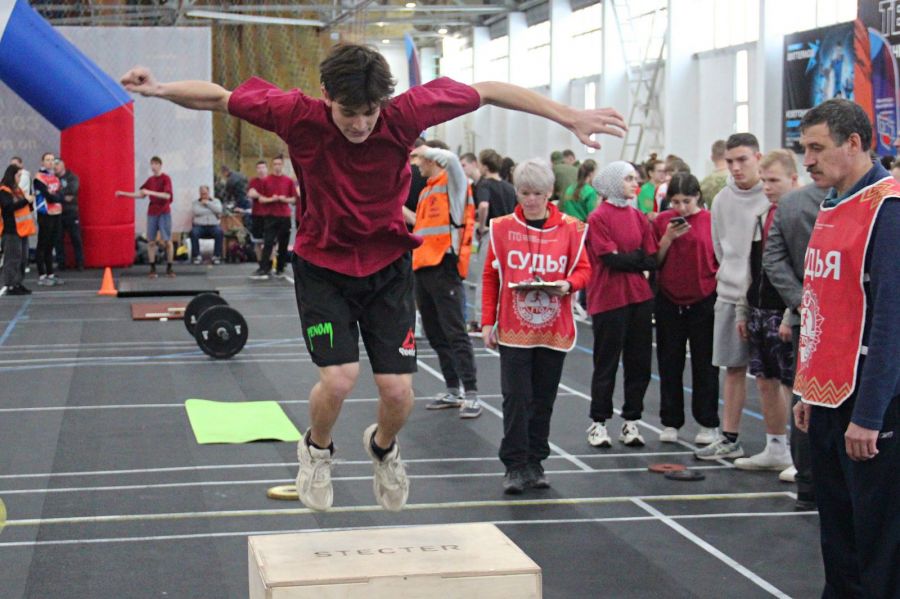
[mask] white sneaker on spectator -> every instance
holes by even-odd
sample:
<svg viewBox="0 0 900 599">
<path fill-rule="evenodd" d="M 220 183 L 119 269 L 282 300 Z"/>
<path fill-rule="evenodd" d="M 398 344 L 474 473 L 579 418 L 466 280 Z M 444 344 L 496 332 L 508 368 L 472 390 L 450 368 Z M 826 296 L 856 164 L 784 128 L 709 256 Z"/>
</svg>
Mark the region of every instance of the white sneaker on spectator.
<svg viewBox="0 0 900 599">
<path fill-rule="evenodd" d="M 0 296 L 1 296 L 5 295 L 7 291 L 7 287 L 6 286 L 2 286 L 4 287 L 0 288 Z"/>
<path fill-rule="evenodd" d="M 217 257 L 214 256 L 212 259 L 212 264 L 214 265 L 218 265 L 222 263 L 221 258 Z"/>
<path fill-rule="evenodd" d="M 795 483 L 796 479 L 797 469 L 793 465 L 779 473 L 779 480 L 783 482 L 790 483 Z"/>
<path fill-rule="evenodd" d="M 780 446 L 781 450 L 774 449 L 770 443 L 763 451 L 750 457 L 738 459 L 734 462 L 735 467 L 742 470 L 761 471 L 782 471 L 791 466 L 792 466 L 792 460 L 789 452 L 784 446 Z"/>
<path fill-rule="evenodd" d="M 720 459 L 731 458 L 738 458 L 743 457 L 744 453 L 743 449 L 739 441 L 732 442 L 727 440 L 725 437 L 721 437 L 713 443 L 696 451 L 695 458 L 700 460 L 713 461 Z"/>
<path fill-rule="evenodd" d="M 637 421 L 626 421 L 623 426 L 619 439 L 624 445 L 631 447 L 640 447 L 645 445 L 645 442 L 638 429 Z"/>
<path fill-rule="evenodd" d="M 53 284 L 49 279 L 47 275 L 40 275 L 38 279 L 37 284 L 40 286 L 52 286 Z"/>
<path fill-rule="evenodd" d="M 399 511 L 403 509 L 408 498 L 409 488 L 409 480 L 400 456 L 399 444 L 396 439 L 391 449 L 381 460 L 376 456 L 372 448 L 373 439 L 377 428 L 377 423 L 369 426 L 364 432 L 363 441 L 366 452 L 373 461 L 374 471 L 373 488 L 376 500 L 383 509 L 390 511 Z"/>
<path fill-rule="evenodd" d="M 694 439 L 694 445 L 709 445 L 715 442 L 719 437 L 719 428 L 709 428 L 701 426 Z"/>
<path fill-rule="evenodd" d="M 319 511 L 328 510 L 333 504 L 333 489 L 331 479 L 332 453 L 329 449 L 319 449 L 307 444 L 306 440 L 309 434 L 308 430 L 299 442 L 297 452 L 299 463 L 299 468 L 296 480 L 296 487 L 300 501 L 308 508 Z"/>
<path fill-rule="evenodd" d="M 58 286 L 64 284 L 64 280 L 57 277 L 54 273 L 53 275 L 48 275 L 46 284 L 49 286 Z"/>
<path fill-rule="evenodd" d="M 660 433 L 659 438 L 660 442 L 665 443 L 678 443 L 678 429 L 671 427 L 665 427 Z"/>
<path fill-rule="evenodd" d="M 605 423 L 593 422 L 587 430 L 588 436 L 588 443 L 594 447 L 601 447 L 608 448 L 612 446 L 611 440 L 609 436 Z"/>
<path fill-rule="evenodd" d="M 193 260 L 193 264 L 200 265 L 198 264 L 202 264 L 203 260 L 202 256 L 198 255 L 199 256 L 195 256 Z"/>
</svg>

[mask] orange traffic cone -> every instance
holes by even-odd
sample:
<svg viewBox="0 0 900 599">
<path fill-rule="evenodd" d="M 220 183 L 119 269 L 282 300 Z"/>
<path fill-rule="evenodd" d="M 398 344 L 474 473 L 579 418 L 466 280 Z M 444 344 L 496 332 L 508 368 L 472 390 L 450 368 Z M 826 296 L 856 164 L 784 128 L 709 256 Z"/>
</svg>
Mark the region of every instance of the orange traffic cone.
<svg viewBox="0 0 900 599">
<path fill-rule="evenodd" d="M 97 294 L 104 296 L 117 296 L 117 292 L 110 267 L 106 267 L 104 273 L 101 287 Z"/>
</svg>

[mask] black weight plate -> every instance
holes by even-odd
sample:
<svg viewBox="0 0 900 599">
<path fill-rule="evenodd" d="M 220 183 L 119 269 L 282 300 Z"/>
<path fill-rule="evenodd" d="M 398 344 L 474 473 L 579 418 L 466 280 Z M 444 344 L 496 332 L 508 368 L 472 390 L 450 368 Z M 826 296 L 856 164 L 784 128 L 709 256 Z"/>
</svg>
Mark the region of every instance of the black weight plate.
<svg viewBox="0 0 900 599">
<path fill-rule="evenodd" d="M 246 320 L 237 310 L 229 306 L 221 305 L 209 308 L 200 315 L 195 330 L 195 338 L 199 347 L 207 354 L 217 359 L 227 359 L 241 351 L 248 338 L 248 329 Z"/>
<path fill-rule="evenodd" d="M 684 470 L 682 471 L 671 471 L 664 474 L 665 478 L 671 480 L 692 482 L 705 480 L 705 475 L 700 472 L 693 470 Z"/>
<path fill-rule="evenodd" d="M 227 305 L 227 301 L 219 295 L 214 293 L 203 293 L 198 295 L 186 306 L 183 318 L 184 323 L 190 335 L 194 336 L 196 325 L 201 314 L 209 308 L 218 305 Z"/>
</svg>

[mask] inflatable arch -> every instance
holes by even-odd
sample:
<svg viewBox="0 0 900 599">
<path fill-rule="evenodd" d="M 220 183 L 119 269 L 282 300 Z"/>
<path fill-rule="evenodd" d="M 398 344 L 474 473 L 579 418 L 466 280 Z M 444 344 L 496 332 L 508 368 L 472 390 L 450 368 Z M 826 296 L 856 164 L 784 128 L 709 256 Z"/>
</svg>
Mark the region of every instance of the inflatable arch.
<svg viewBox="0 0 900 599">
<path fill-rule="evenodd" d="M 61 131 L 60 154 L 69 168 L 80 177 L 79 207 L 86 267 L 131 266 L 134 256 L 134 200 L 115 197 L 115 190 L 134 190 L 134 118 L 133 101 L 127 92 L 33 10 L 25 0 L 0 0 L 0 79 L 41 115 Z"/>
</svg>

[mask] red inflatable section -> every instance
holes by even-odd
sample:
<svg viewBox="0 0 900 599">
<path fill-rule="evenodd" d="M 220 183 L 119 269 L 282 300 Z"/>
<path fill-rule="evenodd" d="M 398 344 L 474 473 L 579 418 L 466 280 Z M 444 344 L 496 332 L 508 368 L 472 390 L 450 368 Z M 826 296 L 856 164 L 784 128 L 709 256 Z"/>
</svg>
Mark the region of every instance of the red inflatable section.
<svg viewBox="0 0 900 599">
<path fill-rule="evenodd" d="M 67 168 L 76 174 L 80 179 L 79 211 L 86 267 L 120 267 L 133 265 L 135 250 L 135 212 L 133 199 L 115 197 L 115 190 L 135 190 L 133 101 L 125 105 L 62 131 L 61 135 L 60 156 L 66 162 Z"/>
</svg>

